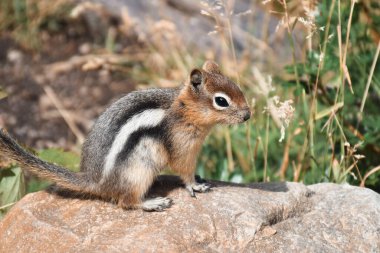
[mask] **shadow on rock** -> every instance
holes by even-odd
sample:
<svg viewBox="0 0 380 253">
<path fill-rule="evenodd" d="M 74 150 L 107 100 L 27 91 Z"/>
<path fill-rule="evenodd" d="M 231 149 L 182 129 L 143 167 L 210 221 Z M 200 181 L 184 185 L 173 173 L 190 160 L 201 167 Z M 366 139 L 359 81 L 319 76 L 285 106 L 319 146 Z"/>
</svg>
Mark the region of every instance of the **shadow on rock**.
<svg viewBox="0 0 380 253">
<path fill-rule="evenodd" d="M 260 183 L 242 184 L 226 182 L 210 180 L 203 179 L 197 175 L 195 180 L 199 183 L 206 183 L 211 184 L 212 188 L 231 187 L 237 187 L 255 189 L 264 191 L 275 192 L 286 192 L 289 190 L 287 186 L 286 182 Z M 158 196 L 165 197 L 169 195 L 173 190 L 180 188 L 184 188 L 184 185 L 182 181 L 178 176 L 170 175 L 160 175 L 155 181 L 148 193 L 148 197 Z M 74 199 L 91 200 L 101 200 L 109 202 L 113 202 L 113 199 L 106 199 L 91 195 L 77 192 L 65 189 L 60 187 L 56 185 L 53 185 L 45 190 L 49 193 L 57 195 L 64 198 Z"/>
<path fill-rule="evenodd" d="M 237 187 L 255 189 L 272 192 L 286 192 L 289 190 L 287 186 L 286 182 L 261 183 L 242 184 L 218 181 L 203 179 L 197 175 L 195 180 L 199 183 L 207 183 L 211 184 L 212 188 L 227 187 Z M 158 194 L 161 196 L 167 196 L 173 189 L 184 187 L 184 184 L 178 176 L 168 175 L 160 175 L 156 180 L 149 192 L 151 194 Z"/>
</svg>

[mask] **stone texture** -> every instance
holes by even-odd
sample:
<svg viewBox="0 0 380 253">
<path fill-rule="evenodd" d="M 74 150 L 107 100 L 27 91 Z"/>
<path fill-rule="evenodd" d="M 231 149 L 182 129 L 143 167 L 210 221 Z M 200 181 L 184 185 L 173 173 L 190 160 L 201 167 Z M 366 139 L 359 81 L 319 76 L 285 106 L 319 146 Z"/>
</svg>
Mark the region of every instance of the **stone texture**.
<svg viewBox="0 0 380 253">
<path fill-rule="evenodd" d="M 307 186 L 297 183 L 255 183 L 248 186 L 218 182 L 213 182 L 214 187 L 211 192 L 197 195 L 196 199 L 191 197 L 181 186 L 177 178 L 172 176 L 165 176 L 158 180 L 150 195 L 166 195 L 174 199 L 174 205 L 165 212 L 148 213 L 140 210 L 128 211 L 117 208 L 115 205 L 97 200 L 66 198 L 45 192 L 40 192 L 27 195 L 17 204 L 12 209 L 0 223 L 0 252 L 190 252 L 376 252 L 380 252 L 380 195 L 368 189 L 346 185 L 322 184 Z"/>
<path fill-rule="evenodd" d="M 201 1 L 187 0 L 92 0 L 74 0 L 79 3 L 84 2 L 89 2 L 100 4 L 115 17 L 121 17 L 121 9 L 125 8 L 128 12 L 129 17 L 133 22 L 135 26 L 134 28 L 139 38 L 143 38 L 149 41 L 153 38 L 152 29 L 158 21 L 168 21 L 174 25 L 176 31 L 188 50 L 195 48 L 204 53 L 211 51 L 217 56 L 221 55 L 225 42 L 220 39 L 218 35 L 210 35 L 209 33 L 215 30 L 215 19 L 201 14 L 201 10 L 206 8 L 202 6 Z M 286 32 L 284 28 L 276 29 L 280 21 L 276 15 L 272 15 L 266 16 L 269 12 L 260 1 L 240 0 L 234 2 L 233 13 L 237 14 L 251 11 L 250 15 L 231 15 L 231 30 L 235 48 L 238 55 L 246 50 L 253 54 L 253 58 L 257 60 L 257 65 L 275 58 L 276 64 L 287 64 L 292 58 L 292 52 Z M 298 43 L 302 44 L 306 35 L 302 26 L 296 26 L 293 31 L 294 37 Z M 88 21 L 91 27 L 95 27 L 99 30 L 99 22 L 91 25 L 92 20 L 97 20 L 90 15 Z M 302 52 L 296 46 L 296 56 L 301 58 Z M 211 3 L 217 1 L 202 1 Z M 263 29 L 267 29 L 268 35 Z M 169 46 L 170 50 L 174 49 Z"/>
</svg>

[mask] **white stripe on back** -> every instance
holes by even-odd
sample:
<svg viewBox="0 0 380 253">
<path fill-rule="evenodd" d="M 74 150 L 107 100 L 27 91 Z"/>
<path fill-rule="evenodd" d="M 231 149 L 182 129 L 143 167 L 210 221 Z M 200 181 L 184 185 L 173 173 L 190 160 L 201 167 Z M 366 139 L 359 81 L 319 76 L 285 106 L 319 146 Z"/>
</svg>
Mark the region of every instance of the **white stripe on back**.
<svg viewBox="0 0 380 253">
<path fill-rule="evenodd" d="M 121 128 L 115 138 L 113 142 L 110 150 L 105 160 L 103 176 L 107 176 L 111 172 L 115 164 L 118 155 L 123 149 L 131 134 L 140 128 L 145 127 L 154 127 L 158 125 L 163 119 L 165 115 L 165 110 L 161 109 L 149 109 L 135 115 L 128 120 Z"/>
</svg>

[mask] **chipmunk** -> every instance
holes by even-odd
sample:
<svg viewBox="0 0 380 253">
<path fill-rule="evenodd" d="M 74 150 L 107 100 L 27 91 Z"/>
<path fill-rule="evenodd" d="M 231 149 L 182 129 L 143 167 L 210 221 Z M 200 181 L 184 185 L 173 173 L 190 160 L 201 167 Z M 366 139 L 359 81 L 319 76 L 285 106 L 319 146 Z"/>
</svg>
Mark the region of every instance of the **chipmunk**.
<svg viewBox="0 0 380 253">
<path fill-rule="evenodd" d="M 251 111 L 241 90 L 237 85 L 222 74 L 217 64 L 211 61 L 206 61 L 201 70 L 197 68 L 192 70 L 185 84 L 176 88 L 156 88 L 132 92 L 116 101 L 98 118 L 83 145 L 80 168 L 80 172 L 76 173 L 59 166 L 43 161 L 20 147 L 4 130 L 0 130 L 0 151 L 17 162 L 24 168 L 41 177 L 51 180 L 61 187 L 71 190 L 96 196 L 106 200 L 115 200 L 120 207 L 127 209 L 140 208 L 146 211 L 161 211 L 171 206 L 172 200 L 166 197 L 161 197 L 150 199 L 145 199 L 146 194 L 160 172 L 168 166 L 180 176 L 191 196 L 195 197 L 195 192 L 207 192 L 210 188 L 209 184 L 196 182 L 195 173 L 197 157 L 205 138 L 213 126 L 219 123 L 232 124 L 245 122 L 251 117 Z"/>
</svg>

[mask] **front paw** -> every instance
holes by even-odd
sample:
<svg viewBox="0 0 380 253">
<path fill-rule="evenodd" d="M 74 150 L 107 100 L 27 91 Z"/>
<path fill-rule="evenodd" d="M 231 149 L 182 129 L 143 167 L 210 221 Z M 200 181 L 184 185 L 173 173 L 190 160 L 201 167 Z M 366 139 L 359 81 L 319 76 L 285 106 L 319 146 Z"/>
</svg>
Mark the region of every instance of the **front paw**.
<svg viewBox="0 0 380 253">
<path fill-rule="evenodd" d="M 186 188 L 192 197 L 195 197 L 195 193 L 193 192 L 199 192 L 203 193 L 209 191 L 211 189 L 211 185 L 206 183 L 191 183 L 186 185 Z"/>
</svg>

